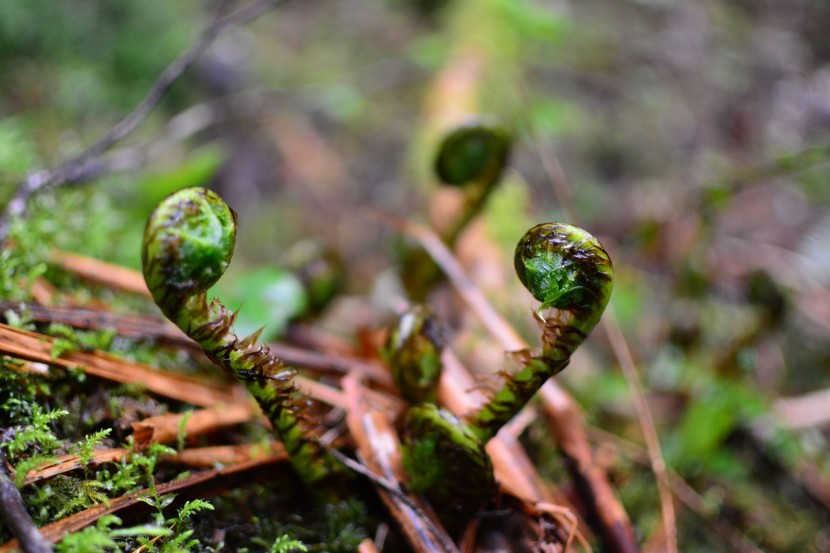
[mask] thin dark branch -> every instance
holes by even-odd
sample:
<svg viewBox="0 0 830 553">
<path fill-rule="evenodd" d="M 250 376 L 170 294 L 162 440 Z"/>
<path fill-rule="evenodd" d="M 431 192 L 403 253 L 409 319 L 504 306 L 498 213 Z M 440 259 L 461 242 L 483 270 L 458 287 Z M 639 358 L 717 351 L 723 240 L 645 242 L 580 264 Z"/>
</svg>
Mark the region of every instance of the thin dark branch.
<svg viewBox="0 0 830 553">
<path fill-rule="evenodd" d="M 16 193 L 7 205 L 0 219 L 0 242 L 4 241 L 9 232 L 11 220 L 24 215 L 29 198 L 35 194 L 49 188 L 86 180 L 101 172 L 107 164 L 99 158 L 114 145 L 132 132 L 158 104 L 173 84 L 207 49 L 218 36 L 228 29 L 256 18 L 275 5 L 286 0 L 258 0 L 229 14 L 215 18 L 195 41 L 165 68 L 136 107 L 83 152 L 51 169 L 44 169 L 29 174 L 23 182 L 19 184 Z"/>
<path fill-rule="evenodd" d="M 430 532 L 440 540 L 442 540 L 441 544 L 446 551 L 457 551 L 455 544 L 443 542 L 444 532 L 438 530 L 427 515 L 394 483 L 375 473 L 363 465 L 355 461 L 338 451 L 332 448 L 327 448 L 331 455 L 337 460 L 351 470 L 365 477 L 397 498 L 417 515 L 427 527 Z"/>
<path fill-rule="evenodd" d="M 19 491 L 9 474 L 6 464 L 5 452 L 0 448 L 0 515 L 19 542 L 20 546 L 25 553 L 51 553 L 53 549 L 52 545 L 43 537 L 26 509 Z"/>
</svg>

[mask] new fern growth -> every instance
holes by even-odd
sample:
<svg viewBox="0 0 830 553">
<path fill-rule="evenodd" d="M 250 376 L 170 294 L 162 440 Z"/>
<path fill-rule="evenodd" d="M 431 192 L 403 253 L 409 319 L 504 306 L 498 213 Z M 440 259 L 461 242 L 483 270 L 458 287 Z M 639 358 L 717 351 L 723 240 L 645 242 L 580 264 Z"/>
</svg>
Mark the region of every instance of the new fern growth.
<svg viewBox="0 0 830 553">
<path fill-rule="evenodd" d="M 476 116 L 459 125 L 443 136 L 434 158 L 434 170 L 439 182 L 446 187 L 456 189 L 453 195 L 458 197 L 458 207 L 444 214 L 441 221 L 436 221 L 438 234 L 445 243 L 453 246 L 470 222 L 482 211 L 492 193 L 496 188 L 507 165 L 512 143 L 509 132 L 486 117 Z M 409 251 L 403 261 L 402 277 L 406 288 L 413 300 L 422 302 L 442 276 L 441 271 L 422 250 Z M 455 205 L 455 199 L 449 203 Z"/>
<path fill-rule="evenodd" d="M 382 354 L 391 367 L 395 384 L 403 396 L 414 405 L 408 410 L 404 423 L 405 430 L 403 463 L 411 479 L 412 490 L 424 493 L 437 510 L 451 516 L 472 511 L 482 506 L 489 497 L 493 483 L 492 466 L 481 441 L 469 428 L 451 413 L 434 404 L 442 367 L 441 355 L 444 345 L 439 323 L 427 307 L 418 305 L 412 307 L 402 314 L 382 350 Z M 442 485 L 449 482 L 453 485 Z"/>
<path fill-rule="evenodd" d="M 434 402 L 442 368 L 441 353 L 444 345 L 439 326 L 430 310 L 423 306 L 414 306 L 408 310 L 399 318 L 398 323 L 391 333 L 381 353 L 392 369 L 394 383 L 405 399 L 411 402 Z"/>
<path fill-rule="evenodd" d="M 586 231 L 568 224 L 548 223 L 531 228 L 520 240 L 515 253 L 515 268 L 521 281 L 541 304 L 535 315 L 542 332 L 542 348 L 538 355 L 525 350 L 515 354 L 523 364 L 518 372 L 506 378 L 504 386 L 493 394 L 487 403 L 467 421 L 462 421 L 435 405 L 422 404 L 412 408 L 407 415 L 404 458 L 413 489 L 422 490 L 437 509 L 445 511 L 468 511 L 481 506 L 489 498 L 493 485 L 492 467 L 484 449 L 485 445 L 531 398 L 546 380 L 566 367 L 572 355 L 598 322 L 608 302 L 612 288 L 613 273 L 610 259 L 598 241 Z"/>
<path fill-rule="evenodd" d="M 461 188 L 465 191 L 464 205 L 459 216 L 443 237 L 447 243 L 454 243 L 468 223 L 480 212 L 501 178 L 508 161 L 512 141 L 507 131 L 501 127 L 490 122 L 485 118 L 477 117 L 456 128 L 444 137 L 435 158 L 435 173 L 443 184 Z"/>
<path fill-rule="evenodd" d="M 405 419 L 404 450 L 403 463 L 411 479 L 410 483 L 413 490 L 424 493 L 436 510 L 453 518 L 457 515 L 474 511 L 481 508 L 490 498 L 495 483 L 491 461 L 485 450 L 485 445 L 472 428 L 448 411 L 434 404 L 424 403 L 410 408 Z"/>
<path fill-rule="evenodd" d="M 535 299 L 542 302 L 535 315 L 542 332 L 541 354 L 535 355 L 527 351 L 516 353 L 524 366 L 519 372 L 511 376 L 470 422 L 478 436 L 484 441 L 488 440 L 526 404 L 547 379 L 564 369 L 568 364 L 573 353 L 583 342 L 599 320 L 610 298 L 613 282 L 613 272 L 610 258 L 599 242 L 588 232 L 572 225 L 557 223 L 546 223 L 535 226 L 524 235 L 516 247 L 514 263 L 518 277 Z"/>
<path fill-rule="evenodd" d="M 295 369 L 285 365 L 271 353 L 267 345 L 256 345 L 257 334 L 240 340 L 232 329 L 235 315 L 216 299 L 208 302 L 207 291 L 222 275 L 230 263 L 236 239 L 236 215 L 216 193 L 202 188 L 187 188 L 174 193 L 161 202 L 149 217 L 145 231 L 142 253 L 143 270 L 146 283 L 155 301 L 167 318 L 200 345 L 210 359 L 246 386 L 271 422 L 278 436 L 285 446 L 297 473 L 308 484 L 318 481 L 330 473 L 335 464 L 303 424 L 302 411 L 303 398 L 294 384 Z"/>
</svg>

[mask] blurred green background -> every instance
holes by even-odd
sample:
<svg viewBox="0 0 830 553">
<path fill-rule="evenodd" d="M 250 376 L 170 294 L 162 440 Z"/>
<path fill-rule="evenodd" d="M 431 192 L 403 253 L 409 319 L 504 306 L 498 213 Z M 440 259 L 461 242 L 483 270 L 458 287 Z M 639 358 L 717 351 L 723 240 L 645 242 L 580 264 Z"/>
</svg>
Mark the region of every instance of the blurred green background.
<svg viewBox="0 0 830 553">
<path fill-rule="evenodd" d="M 281 332 L 286 315 L 260 310 L 251 271 L 288 266 L 293 245 L 309 238 L 340 256 L 347 270 L 343 296 L 324 313 L 320 325 L 346 338 L 389 319 L 387 291 L 397 289 L 394 231 L 374 216 L 378 211 L 428 221 L 428 202 L 436 187 L 429 168 L 440 113 L 473 98 L 478 110 L 498 115 L 518 138 L 508 175 L 459 253 L 494 303 L 532 341 L 535 335 L 529 301 L 511 274 L 513 244 L 533 223 L 569 217 L 553 184 L 561 165 L 582 224 L 603 241 L 615 263 L 617 281 L 612 302 L 637 362 L 669 465 L 700 494 L 696 510 L 678 506 L 681 551 L 732 550 L 712 521 L 726 520 L 766 551 L 830 551 L 830 90 L 830 4 L 817 0 L 620 0 L 351 0 L 288 1 L 256 21 L 222 35 L 140 127 L 115 149 L 139 148 L 146 156 L 126 170 L 34 199 L 31 222 L 39 246 L 67 249 L 138 269 L 143 220 L 158 201 L 177 187 L 200 185 L 215 188 L 241 216 L 237 254 L 222 292 L 252 311 L 251 331 L 275 318 L 269 332 Z M 160 71 L 205 28 L 218 3 L 187 0 L 147 3 L 118 0 L 29 0 L 0 2 L 0 206 L 5 204 L 26 172 L 58 164 L 91 143 L 139 101 Z M 577 397 L 593 426 L 630 442 L 643 443 L 631 399 L 606 340 L 597 335 L 560 378 Z M 612 441 L 597 438 L 598 449 L 645 544 L 661 523 L 653 475 Z M 505 358 L 456 312 L 457 348 L 489 370 L 499 370 Z M 525 440 L 547 478 L 567 478 L 542 430 L 531 426 Z M 303 306 L 291 281 L 278 292 Z M 446 78 L 469 88 L 454 93 Z M 472 75 L 457 71 L 472 58 Z"/>
</svg>

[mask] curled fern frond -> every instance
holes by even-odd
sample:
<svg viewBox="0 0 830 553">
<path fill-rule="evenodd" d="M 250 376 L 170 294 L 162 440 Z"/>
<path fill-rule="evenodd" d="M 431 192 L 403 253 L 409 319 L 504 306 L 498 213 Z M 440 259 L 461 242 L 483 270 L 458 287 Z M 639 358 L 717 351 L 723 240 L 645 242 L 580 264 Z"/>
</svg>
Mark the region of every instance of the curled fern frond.
<svg viewBox="0 0 830 553">
<path fill-rule="evenodd" d="M 401 315 L 396 326 L 391 333 L 382 351 L 383 356 L 392 368 L 393 380 L 404 398 L 413 403 L 435 401 L 436 390 L 442 369 L 441 353 L 445 344 L 439 325 L 431 311 L 423 306 L 414 306 Z"/>
<path fill-rule="evenodd" d="M 435 161 L 435 171 L 442 183 L 454 186 L 461 186 L 474 182 L 483 182 L 490 186 L 498 181 L 509 157 L 511 140 L 505 129 L 483 118 L 475 118 L 454 129 L 442 139 Z"/>
<path fill-rule="evenodd" d="M 484 448 L 484 443 L 469 426 L 444 409 L 433 404 L 420 404 L 411 408 L 406 417 L 405 426 L 403 463 L 411 479 L 410 484 L 413 490 L 423 492 L 435 509 L 450 515 L 470 512 L 481 508 L 491 496 L 494 485 L 492 464 Z"/>
<path fill-rule="evenodd" d="M 497 391 L 470 422 L 480 439 L 488 440 L 527 403 L 546 380 L 566 367 L 573 353 L 583 342 L 599 320 L 609 300 L 613 284 L 613 270 L 609 256 L 596 238 L 582 228 L 560 223 L 546 223 L 535 226 L 524 235 L 516 247 L 514 263 L 518 277 L 535 298 L 542 303 L 535 315 L 542 332 L 542 348 L 540 356 L 529 352 L 515 352 L 514 356 L 522 365 L 520 370 L 506 379 L 503 387 Z"/>
<path fill-rule="evenodd" d="M 235 314 L 215 299 L 208 303 L 206 292 L 224 273 L 232 257 L 236 234 L 236 215 L 216 193 L 202 188 L 187 188 L 174 193 L 160 203 L 150 216 L 145 230 L 142 257 L 145 280 L 155 301 L 165 315 L 190 337 L 200 345 L 210 359 L 246 386 L 271 422 L 278 436 L 284 444 L 294 467 L 306 484 L 315 482 L 330 474 L 335 464 L 303 422 L 301 414 L 307 399 L 299 393 L 294 383 L 295 370 L 287 366 L 269 351 L 268 346 L 257 344 L 255 335 L 245 339 L 238 338 L 233 329 Z"/>
</svg>

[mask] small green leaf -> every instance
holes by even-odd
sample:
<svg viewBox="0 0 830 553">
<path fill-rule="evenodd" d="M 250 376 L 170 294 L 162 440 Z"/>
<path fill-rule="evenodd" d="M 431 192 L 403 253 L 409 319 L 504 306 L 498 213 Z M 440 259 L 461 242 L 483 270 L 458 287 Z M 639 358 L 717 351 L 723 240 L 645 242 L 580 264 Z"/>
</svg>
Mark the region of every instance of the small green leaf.
<svg viewBox="0 0 830 553">
<path fill-rule="evenodd" d="M 234 328 L 241 337 L 252 334 L 264 326 L 267 330 L 266 337 L 277 337 L 284 331 L 290 321 L 306 311 L 308 304 L 307 292 L 297 277 L 291 272 L 275 267 L 259 267 L 234 278 L 223 279 L 216 287 L 208 291 L 209 295 L 221 297 L 226 304 L 239 306 L 234 324 Z"/>
</svg>

